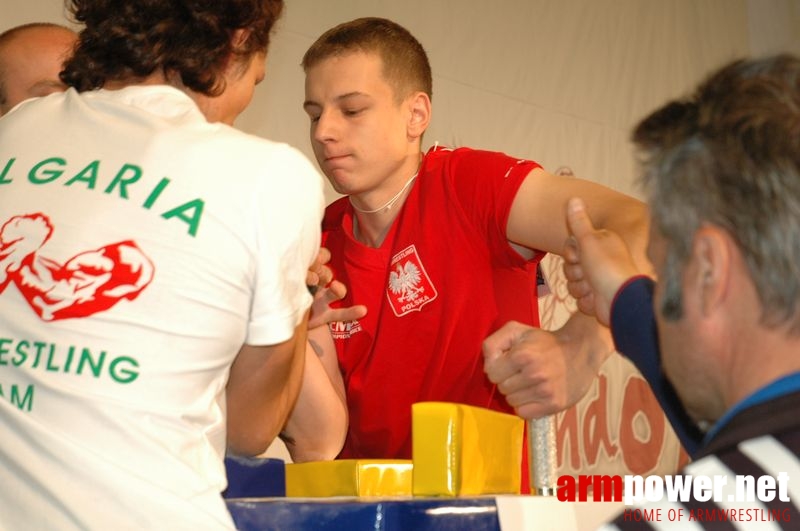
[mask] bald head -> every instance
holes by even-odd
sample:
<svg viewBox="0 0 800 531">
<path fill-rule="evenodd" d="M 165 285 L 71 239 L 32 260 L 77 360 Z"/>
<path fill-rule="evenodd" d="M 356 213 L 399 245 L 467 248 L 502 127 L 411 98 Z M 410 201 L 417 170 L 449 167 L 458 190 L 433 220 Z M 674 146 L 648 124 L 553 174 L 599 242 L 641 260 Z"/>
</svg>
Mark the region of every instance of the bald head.
<svg viewBox="0 0 800 531">
<path fill-rule="evenodd" d="M 0 117 L 6 113 L 17 104 L 26 99 L 42 96 L 66 89 L 65 85 L 61 82 L 58 75 L 65 60 L 71 52 L 77 38 L 76 33 L 65 27 L 54 24 L 35 23 L 16 27 L 0 34 Z"/>
</svg>

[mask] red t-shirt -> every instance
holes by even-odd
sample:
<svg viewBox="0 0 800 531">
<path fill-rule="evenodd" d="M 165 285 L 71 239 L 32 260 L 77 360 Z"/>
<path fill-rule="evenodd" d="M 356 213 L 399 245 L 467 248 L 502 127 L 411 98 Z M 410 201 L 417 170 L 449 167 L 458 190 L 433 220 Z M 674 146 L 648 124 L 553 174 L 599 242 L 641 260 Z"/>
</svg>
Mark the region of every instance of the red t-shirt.
<svg viewBox="0 0 800 531">
<path fill-rule="evenodd" d="M 386 458 L 407 459 L 411 457 L 411 404 L 423 401 L 448 401 L 514 412 L 484 374 L 481 348 L 484 338 L 510 319 L 538 326 L 538 308 L 536 294 L 536 265 L 544 253 L 539 253 L 531 260 L 523 259 L 507 242 L 506 227 L 511 204 L 525 176 L 539 164 L 500 153 L 473 150 L 433 148 L 427 153 L 409 195 L 380 248 L 369 248 L 353 238 L 353 209 L 345 197 L 328 206 L 323 224 L 323 243 L 331 252 L 334 275 L 350 289 L 340 305 L 365 304 L 369 313 L 358 321 L 330 324 L 346 386 L 350 425 L 341 458 Z"/>
</svg>

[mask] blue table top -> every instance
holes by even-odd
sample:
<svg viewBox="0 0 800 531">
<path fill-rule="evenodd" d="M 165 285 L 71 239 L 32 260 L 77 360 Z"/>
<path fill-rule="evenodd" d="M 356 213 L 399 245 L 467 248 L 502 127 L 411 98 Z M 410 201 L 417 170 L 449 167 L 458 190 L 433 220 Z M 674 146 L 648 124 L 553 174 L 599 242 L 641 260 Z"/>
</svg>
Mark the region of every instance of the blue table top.
<svg viewBox="0 0 800 531">
<path fill-rule="evenodd" d="M 493 497 L 473 497 L 469 498 L 318 498 L 236 498 L 227 500 L 227 506 L 239 531 L 293 531 L 297 530 L 348 531 L 368 530 L 375 531 L 500 531 L 497 507 Z"/>
</svg>

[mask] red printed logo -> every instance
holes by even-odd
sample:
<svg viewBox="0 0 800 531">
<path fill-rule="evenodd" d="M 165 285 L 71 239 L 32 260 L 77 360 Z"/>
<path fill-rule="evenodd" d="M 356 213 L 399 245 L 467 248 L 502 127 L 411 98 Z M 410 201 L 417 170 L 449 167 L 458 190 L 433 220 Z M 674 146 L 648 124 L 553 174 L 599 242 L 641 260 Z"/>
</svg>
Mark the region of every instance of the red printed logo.
<svg viewBox="0 0 800 531">
<path fill-rule="evenodd" d="M 67 318 L 83 318 L 108 309 L 123 299 L 133 300 L 151 282 L 154 272 L 153 264 L 133 241 L 126 241 L 79 253 L 62 264 L 40 254 L 41 249 L 53 233 L 53 225 L 45 215 L 39 213 L 13 217 L 0 227 L 0 294 L 12 281 L 31 307 L 43 321 L 52 321 Z"/>
<path fill-rule="evenodd" d="M 394 256 L 391 261 L 387 290 L 387 297 L 396 316 L 400 317 L 414 311 L 420 311 L 424 305 L 436 299 L 438 294 L 424 268 L 414 245 L 411 245 Z"/>
<path fill-rule="evenodd" d="M 333 339 L 348 339 L 353 335 L 363 330 L 362 326 L 358 320 L 351 320 L 353 321 L 341 322 L 330 322 L 329 327 Z"/>
</svg>

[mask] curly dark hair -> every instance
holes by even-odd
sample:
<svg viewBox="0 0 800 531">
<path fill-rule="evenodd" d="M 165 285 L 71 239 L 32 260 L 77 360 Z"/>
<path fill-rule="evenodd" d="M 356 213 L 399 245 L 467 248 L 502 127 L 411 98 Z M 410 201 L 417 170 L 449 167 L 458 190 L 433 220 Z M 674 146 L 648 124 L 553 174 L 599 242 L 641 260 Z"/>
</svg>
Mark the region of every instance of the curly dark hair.
<svg viewBox="0 0 800 531">
<path fill-rule="evenodd" d="M 220 74 L 232 55 L 245 59 L 268 48 L 271 29 L 283 11 L 283 0 L 79 0 L 65 0 L 73 20 L 84 25 L 75 53 L 65 66 L 60 79 L 81 92 L 99 88 L 109 81 L 143 78 L 159 70 L 179 75 L 186 88 L 211 96 L 219 95 L 226 88 Z M 248 38 L 236 48 L 232 40 L 235 31 L 241 29 L 248 31 Z"/>
</svg>

